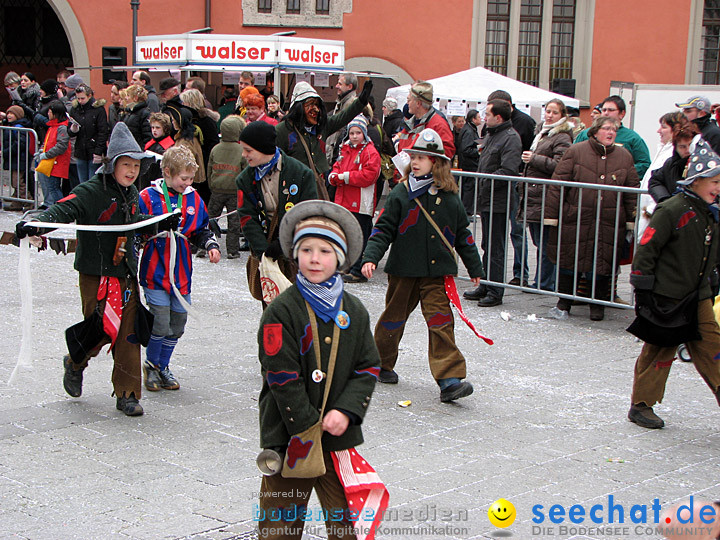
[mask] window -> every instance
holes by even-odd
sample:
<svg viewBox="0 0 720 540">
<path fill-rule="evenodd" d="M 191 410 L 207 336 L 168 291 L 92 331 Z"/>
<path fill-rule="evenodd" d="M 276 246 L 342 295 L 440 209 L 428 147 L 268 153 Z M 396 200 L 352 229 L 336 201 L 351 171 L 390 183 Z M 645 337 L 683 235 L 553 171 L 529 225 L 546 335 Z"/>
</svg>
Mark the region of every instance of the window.
<svg viewBox="0 0 720 540">
<path fill-rule="evenodd" d="M 258 13 L 271 13 L 272 11 L 272 0 L 258 0 Z"/>
<path fill-rule="evenodd" d="M 551 83 L 555 79 L 572 79 L 575 18 L 575 0 L 554 0 L 553 9 L 550 58 L 550 72 L 549 79 Z"/>
<path fill-rule="evenodd" d="M 700 57 L 700 71 L 702 84 L 720 84 L 720 0 L 705 0 L 704 5 L 702 28 L 702 35 Z"/>
<path fill-rule="evenodd" d="M 488 10 L 486 32 L 485 68 L 507 76 L 508 43 L 510 4 L 510 0 L 488 0 Z"/>
<path fill-rule="evenodd" d="M 517 80 L 535 86 L 539 86 L 540 66 L 540 54 L 542 19 L 542 0 L 522 0 L 519 34 L 518 53 Z"/>
<path fill-rule="evenodd" d="M 330 0 L 316 0 L 316 13 L 319 14 L 324 15 L 328 15 L 330 11 Z"/>
<path fill-rule="evenodd" d="M 287 8 L 286 10 L 287 14 L 300 14 L 300 0 L 287 0 Z"/>
</svg>

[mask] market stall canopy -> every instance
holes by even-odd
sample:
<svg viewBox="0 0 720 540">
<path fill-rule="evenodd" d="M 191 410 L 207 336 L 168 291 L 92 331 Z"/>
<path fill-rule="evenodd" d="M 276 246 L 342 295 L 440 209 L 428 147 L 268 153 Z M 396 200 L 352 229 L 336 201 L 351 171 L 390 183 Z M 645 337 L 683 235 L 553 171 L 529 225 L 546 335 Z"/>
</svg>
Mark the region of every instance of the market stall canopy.
<svg viewBox="0 0 720 540">
<path fill-rule="evenodd" d="M 556 98 L 561 100 L 568 106 L 579 108 L 579 100 L 558 94 L 529 85 L 491 71 L 482 67 L 478 67 L 434 79 L 427 80 L 433 85 L 433 93 L 436 108 L 444 110 L 451 114 L 469 108 L 484 110 L 488 95 L 496 90 L 504 90 L 510 94 L 516 107 L 521 109 L 541 108 L 551 99 Z M 387 96 L 396 99 L 400 108 L 404 106 L 411 85 L 403 85 L 388 89 Z"/>
<path fill-rule="evenodd" d="M 138 67 L 204 71 L 231 71 L 269 69 L 278 68 L 288 70 L 342 72 L 344 67 L 344 42 L 340 41 L 302 38 L 283 36 L 175 34 L 171 35 L 140 36 L 136 37 L 136 63 Z"/>
</svg>

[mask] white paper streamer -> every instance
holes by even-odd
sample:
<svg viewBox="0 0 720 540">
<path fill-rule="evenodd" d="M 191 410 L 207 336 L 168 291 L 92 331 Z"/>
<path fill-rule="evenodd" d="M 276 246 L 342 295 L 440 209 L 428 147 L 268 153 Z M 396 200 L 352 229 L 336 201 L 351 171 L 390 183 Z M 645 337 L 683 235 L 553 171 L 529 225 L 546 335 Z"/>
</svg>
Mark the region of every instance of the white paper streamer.
<svg viewBox="0 0 720 540">
<path fill-rule="evenodd" d="M 21 299 L 22 340 L 17 363 L 8 381 L 8 385 L 12 385 L 20 371 L 28 371 L 32 370 L 32 312 L 33 308 L 32 291 L 32 284 L 29 270 L 30 260 L 30 244 L 27 237 L 20 240 L 20 253 L 18 267 L 18 277 Z"/>
</svg>

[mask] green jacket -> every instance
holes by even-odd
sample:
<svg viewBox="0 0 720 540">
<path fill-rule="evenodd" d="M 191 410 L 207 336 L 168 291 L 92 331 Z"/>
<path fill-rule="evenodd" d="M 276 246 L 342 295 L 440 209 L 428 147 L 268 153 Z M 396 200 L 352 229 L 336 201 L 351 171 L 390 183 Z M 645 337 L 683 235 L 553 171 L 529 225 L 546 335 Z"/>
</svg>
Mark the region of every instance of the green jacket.
<svg viewBox="0 0 720 540">
<path fill-rule="evenodd" d="M 40 221 L 63 223 L 74 222 L 85 225 L 117 225 L 134 223 L 152 217 L 143 215 L 138 212 L 138 192 L 134 184 L 126 188 L 120 186 L 111 175 L 104 180 L 101 175 L 95 175 L 89 180 L 76 186 L 69 196 L 63 199 L 35 218 Z M 137 276 L 137 260 L 136 231 L 99 233 L 88 231 L 78 231 L 74 268 L 82 274 L 118 277 Z M 117 239 L 122 236 L 127 237 L 126 252 L 120 264 L 116 266 L 113 262 Z"/>
<path fill-rule="evenodd" d="M 302 135 L 310 151 L 318 173 L 323 174 L 330 170 L 325 151 L 325 141 L 328 136 L 340 130 L 345 126 L 364 109 L 364 105 L 356 98 L 348 107 L 340 112 L 329 117 L 324 128 L 320 134 L 312 135 L 301 127 L 295 130 L 287 118 L 276 125 L 277 144 L 284 152 L 311 168 L 303 145 L 298 139 L 298 132 Z"/>
<path fill-rule="evenodd" d="M 649 151 L 645 142 L 639 134 L 633 130 L 621 125 L 617 132 L 615 144 L 622 146 L 630 152 L 633 158 L 638 177 L 642 179 L 651 162 Z M 573 143 L 583 142 L 588 139 L 587 133 L 588 128 L 579 134 Z"/>
<path fill-rule="evenodd" d="M 388 196 L 384 207 L 378 218 L 363 255 L 363 263 L 371 262 L 377 265 L 388 248 L 392 244 L 385 270 L 388 274 L 407 277 L 437 277 L 457 274 L 458 266 L 452 254 L 414 201 L 409 200 L 406 183 L 402 182 L 395 187 Z M 470 277 L 486 277 L 474 239 L 468 227 L 469 222 L 460 197 L 455 193 L 440 191 L 433 195 L 429 191 L 417 198 L 453 246 L 468 270 Z"/>
<path fill-rule="evenodd" d="M 242 148 L 238 143 L 244 120 L 238 117 L 232 116 L 221 124 L 221 142 L 212 149 L 209 156 L 207 166 L 207 178 L 210 189 L 213 193 L 232 194 L 237 193 L 236 178 L 241 171 L 247 167 L 247 162 L 242 156 Z"/>
<path fill-rule="evenodd" d="M 258 333 L 259 355 L 263 384 L 259 400 L 259 411 L 261 448 L 285 449 L 291 437 L 307 429 L 318 421 L 325 387 L 325 379 L 319 383 L 313 382 L 311 375 L 317 366 L 306 303 L 297 287 L 293 285 L 274 300 L 263 313 Z M 324 451 L 336 451 L 352 448 L 364 442 L 360 425 L 367 410 L 375 385 L 380 363 L 370 326 L 368 313 L 359 299 L 345 291 L 343 295 L 343 310 L 348 314 L 350 325 L 340 332 L 340 340 L 332 382 L 325 412 L 335 409 L 350 412 L 357 424 L 352 421 L 343 436 L 334 436 L 324 431 L 322 442 Z M 333 332 L 335 327 L 334 321 L 325 322 L 317 316 L 323 372 L 327 373 Z"/>
<path fill-rule="evenodd" d="M 679 300 L 699 288 L 699 300 L 711 298 L 710 276 L 717 263 L 718 243 L 718 225 L 706 203 L 692 194 L 681 192 L 658 204 L 634 254 L 630 281 L 635 288 L 641 290 L 649 290 L 656 294 Z"/>
<path fill-rule="evenodd" d="M 260 257 L 273 239 L 268 238 L 271 219 L 265 219 L 265 203 L 261 188 L 255 180 L 255 168 L 247 166 L 236 179 L 238 194 L 238 213 L 243 234 L 249 243 L 253 254 Z M 314 176 L 311 170 L 301 163 L 281 151 L 280 172 L 280 181 L 278 197 L 278 224 L 274 233 L 275 238 L 279 233 L 279 224 L 285 214 L 292 206 L 288 207 L 288 203 L 293 205 L 305 200 L 317 199 L 317 190 Z M 297 187 L 297 193 L 293 195 L 289 191 L 294 190 L 293 186 Z"/>
</svg>

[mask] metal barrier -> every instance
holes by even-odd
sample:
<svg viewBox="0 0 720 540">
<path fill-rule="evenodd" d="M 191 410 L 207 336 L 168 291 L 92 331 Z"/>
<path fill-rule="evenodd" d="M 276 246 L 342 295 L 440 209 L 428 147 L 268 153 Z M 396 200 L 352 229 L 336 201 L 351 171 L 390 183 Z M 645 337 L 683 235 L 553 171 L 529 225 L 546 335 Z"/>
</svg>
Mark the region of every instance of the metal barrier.
<svg viewBox="0 0 720 540">
<path fill-rule="evenodd" d="M 38 147 L 38 137 L 35 130 L 28 128 L 5 126 L 0 126 L 0 172 L 2 179 L 0 186 L 0 201 L 14 203 L 10 208 L 19 209 L 23 206 L 37 208 L 37 197 L 40 187 L 35 184 L 34 156 Z"/>
<path fill-rule="evenodd" d="M 624 238 L 630 251 L 634 248 L 635 234 L 638 229 L 638 212 L 626 217 L 634 221 L 633 238 L 625 236 L 626 222 L 619 223 L 622 207 L 623 194 L 635 198 L 636 208 L 640 208 L 640 196 L 648 192 L 642 189 L 617 186 L 525 177 L 506 176 L 460 171 L 453 171 L 466 202 L 472 195 L 472 231 L 476 241 L 482 238 L 482 230 L 478 230 L 478 219 L 485 220 L 488 236 L 482 243 L 487 243 L 488 257 L 481 248 L 487 279 L 481 280 L 481 284 L 570 299 L 576 301 L 633 310 L 631 298 L 627 302 L 618 296 L 617 291 L 620 275 L 620 238 Z M 572 218 L 575 222 L 574 263 L 572 268 L 562 268 L 554 264 L 554 286 L 549 290 L 541 289 L 541 271 L 534 272 L 537 277 L 534 286 L 524 285 L 532 280 L 530 268 L 542 263 L 545 250 L 546 237 L 557 236 L 557 251 L 554 263 L 561 258 L 563 220 L 571 219 L 563 215 L 564 203 L 569 189 L 577 190 L 577 216 Z M 544 225 L 536 228 L 539 232 L 536 245 L 528 249 L 528 223 L 527 217 L 528 201 L 527 192 L 530 185 L 541 186 L 540 225 L 544 222 L 546 214 L 546 199 L 550 189 L 559 188 L 558 222 L 556 226 Z M 612 261 L 608 261 L 614 271 L 609 275 L 600 275 L 595 271 L 598 267 L 598 238 L 601 225 L 613 226 Z M 493 226 L 498 227 L 503 218 L 498 213 L 506 218 L 501 278 L 491 275 L 490 266 L 498 261 L 490 258 L 489 254 L 493 252 L 493 240 L 498 241 L 497 235 L 493 238 Z M 589 239 L 580 237 L 581 223 L 586 224 L 588 209 L 582 207 L 583 197 L 595 197 L 591 229 L 594 237 Z M 588 241 L 592 243 L 592 264 L 590 270 L 581 272 L 578 268 L 580 247 L 586 247 Z M 616 193 L 613 223 L 602 219 L 601 210 L 608 208 L 603 203 L 603 193 Z M 480 211 L 478 195 L 483 186 L 487 186 L 490 181 L 489 212 Z M 514 274 L 507 270 L 520 263 L 520 285 L 509 284 Z M 506 200 L 503 213 L 493 208 L 497 196 Z M 572 278 L 571 291 L 559 291 L 561 276 L 566 288 Z M 518 208 L 522 211 L 514 229 L 510 223 L 510 216 L 518 216 Z M 622 283 L 630 294 L 628 270 Z M 530 254 L 535 254 L 536 265 L 527 263 Z M 513 233 L 519 246 L 514 246 L 512 238 Z M 472 189 L 468 189 L 467 182 L 472 182 Z M 519 256 L 522 262 L 514 260 Z"/>
</svg>

